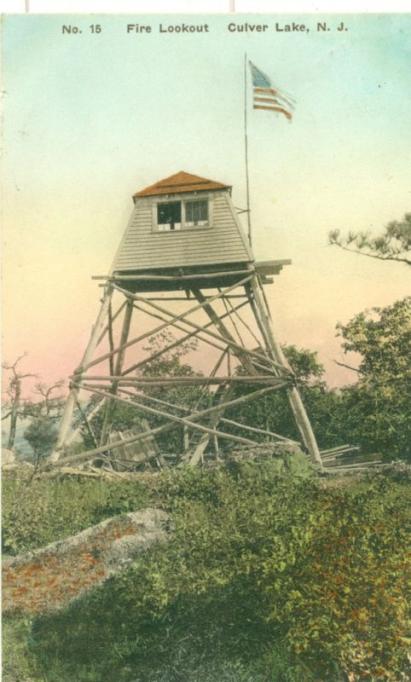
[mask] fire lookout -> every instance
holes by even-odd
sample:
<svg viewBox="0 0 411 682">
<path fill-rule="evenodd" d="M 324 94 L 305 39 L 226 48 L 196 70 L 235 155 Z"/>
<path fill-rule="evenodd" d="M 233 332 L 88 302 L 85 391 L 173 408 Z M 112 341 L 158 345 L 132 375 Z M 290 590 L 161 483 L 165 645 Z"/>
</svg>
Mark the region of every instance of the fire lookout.
<svg viewBox="0 0 411 682">
<path fill-rule="evenodd" d="M 146 443 L 158 433 L 184 427 L 186 435 L 181 459 L 195 465 L 215 450 L 221 440 L 250 446 L 259 444 L 260 429 L 224 418 L 225 409 L 277 390 L 286 391 L 303 447 L 315 463 L 322 467 L 321 456 L 292 372 L 276 339 L 264 289 L 290 260 L 256 262 L 231 197 L 231 186 L 181 171 L 136 192 L 133 196 L 133 210 L 108 276 L 95 278 L 104 280 L 104 293 L 99 313 L 80 364 L 71 378 L 71 390 L 60 426 L 58 444 L 52 459 L 64 459 L 66 450 L 72 439 L 70 432 L 73 413 L 81 390 L 99 396 L 98 409 L 104 409 L 104 422 L 100 440 L 93 449 L 82 454 L 84 462 L 101 454 L 113 453 L 125 443 Z M 166 329 L 179 335 L 168 346 L 155 352 L 156 358 L 194 337 L 199 344 L 199 353 L 215 356 L 216 362 L 206 376 L 151 376 L 141 373 L 142 368 L 150 366 L 154 356 L 143 357 L 141 343 Z M 181 407 L 150 397 L 147 386 L 201 385 L 209 394 L 209 407 L 188 412 Z M 118 440 L 111 438 L 113 406 L 118 401 L 134 405 L 148 419 L 145 430 Z M 288 437 L 266 431 L 263 435 L 274 443 L 295 442 Z M 233 386 L 241 384 L 248 390 L 239 397 L 233 397 Z M 160 426 L 150 427 L 150 415 L 164 419 Z M 134 335 L 133 322 L 137 319 L 138 333 Z M 113 305 L 115 295 L 118 300 L 117 310 Z M 148 320 L 155 325 L 146 330 Z M 229 424 L 236 424 L 235 434 Z M 98 345 L 104 351 L 98 355 Z"/>
</svg>

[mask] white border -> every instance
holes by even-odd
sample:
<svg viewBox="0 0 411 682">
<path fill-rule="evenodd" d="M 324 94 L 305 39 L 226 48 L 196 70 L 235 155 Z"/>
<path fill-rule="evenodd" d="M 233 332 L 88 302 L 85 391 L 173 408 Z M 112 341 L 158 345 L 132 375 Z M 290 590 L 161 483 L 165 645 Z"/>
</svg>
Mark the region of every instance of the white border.
<svg viewBox="0 0 411 682">
<path fill-rule="evenodd" d="M 76 13 L 85 14 L 91 13 L 112 14 L 128 13 L 133 14 L 154 14 L 159 13 L 202 14 L 206 13 L 221 14 L 232 12 L 241 13 L 286 13 L 361 13 L 411 13 L 411 0 L 228 0 L 0 0 L 0 13 L 5 14 L 18 14 L 22 13 L 39 14 L 59 14 L 63 13 L 70 14 Z"/>
</svg>

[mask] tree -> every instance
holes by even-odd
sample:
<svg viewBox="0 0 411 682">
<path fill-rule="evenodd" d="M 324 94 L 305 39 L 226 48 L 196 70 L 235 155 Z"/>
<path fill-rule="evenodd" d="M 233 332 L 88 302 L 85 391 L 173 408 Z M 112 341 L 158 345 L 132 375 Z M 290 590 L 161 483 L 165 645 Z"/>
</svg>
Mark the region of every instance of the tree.
<svg viewBox="0 0 411 682">
<path fill-rule="evenodd" d="M 388 224 L 381 235 L 374 237 L 368 232 L 350 232 L 346 237 L 342 237 L 339 230 L 334 230 L 329 233 L 329 244 L 336 245 L 345 250 L 362 255 L 382 260 L 387 260 L 405 263 L 411 265 L 410 251 L 411 249 L 411 213 L 406 213 L 402 221 L 393 221 Z"/>
<path fill-rule="evenodd" d="M 51 452 L 56 441 L 57 435 L 57 431 L 55 426 L 50 418 L 46 416 L 40 416 L 34 419 L 24 432 L 24 437 L 33 449 L 36 463 L 48 456 Z"/>
<path fill-rule="evenodd" d="M 3 363 L 3 369 L 12 371 L 7 388 L 7 394 L 9 398 L 9 404 L 6 413 L 2 416 L 2 420 L 10 418 L 10 426 L 7 447 L 11 450 L 15 443 L 18 420 L 31 418 L 32 422 L 26 430 L 24 436 L 33 449 L 37 459 L 40 452 L 48 453 L 48 448 L 55 430 L 52 422 L 60 417 L 63 401 L 62 396 L 52 396 L 53 392 L 62 386 L 63 382 L 59 381 L 50 386 L 40 382 L 35 385 L 34 392 L 36 396 L 40 396 L 40 400 L 22 399 L 22 392 L 23 379 L 37 377 L 34 373 L 23 373 L 18 370 L 18 364 L 25 357 L 25 353 L 17 358 L 13 364 Z M 40 441 L 44 438 L 44 448 Z"/>
<path fill-rule="evenodd" d="M 61 379 L 50 386 L 42 382 L 38 382 L 34 388 L 34 393 L 36 397 L 41 399 L 31 400 L 25 400 L 22 404 L 20 414 L 23 418 L 30 418 L 31 422 L 23 434 L 25 439 L 33 449 L 35 462 L 39 463 L 40 459 L 50 454 L 53 445 L 56 439 L 56 432 L 55 422 L 60 418 L 64 402 L 61 395 L 53 396 L 53 392 L 62 387 L 64 382 Z"/>
<path fill-rule="evenodd" d="M 25 378 L 33 377 L 37 376 L 28 372 L 24 374 L 18 371 L 18 365 L 25 356 L 25 353 L 18 357 L 13 364 L 9 364 L 5 363 L 2 365 L 5 370 L 11 371 L 11 375 L 9 381 L 7 389 L 7 394 L 9 398 L 9 410 L 2 418 L 2 420 L 10 417 L 10 424 L 9 435 L 7 444 L 7 448 L 12 449 L 14 446 L 16 436 L 17 424 L 18 418 L 24 416 L 24 412 L 22 410 L 22 400 L 21 396 L 22 390 L 22 383 Z"/>
<path fill-rule="evenodd" d="M 346 353 L 354 352 L 360 355 L 360 362 L 357 371 L 358 380 L 355 385 L 344 389 L 341 394 L 340 416 L 341 424 L 351 441 L 361 446 L 364 451 L 383 453 L 391 459 L 395 457 L 405 458 L 411 456 L 411 415 L 410 411 L 411 397 L 411 296 L 384 308 L 376 308 L 359 314 L 345 325 L 338 325 L 337 329 L 343 341 L 342 346 Z"/>
<path fill-rule="evenodd" d="M 37 412 L 38 416 L 56 420 L 60 418 L 64 404 L 64 398 L 60 395 L 52 395 L 54 391 L 60 389 L 64 384 L 64 380 L 60 380 L 49 386 L 42 382 L 38 382 L 35 386 L 35 395 L 40 396 L 40 400 L 35 403 L 31 403 L 31 408 L 34 412 L 34 417 Z"/>
</svg>

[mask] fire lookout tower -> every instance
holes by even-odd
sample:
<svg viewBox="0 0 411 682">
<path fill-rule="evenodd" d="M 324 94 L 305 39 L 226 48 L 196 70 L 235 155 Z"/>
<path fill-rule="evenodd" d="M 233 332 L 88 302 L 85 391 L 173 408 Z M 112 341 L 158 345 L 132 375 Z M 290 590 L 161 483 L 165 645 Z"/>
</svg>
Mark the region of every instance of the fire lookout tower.
<svg viewBox="0 0 411 682">
<path fill-rule="evenodd" d="M 60 425 L 58 441 L 52 460 L 63 458 L 72 438 L 72 417 L 81 390 L 97 396 L 95 409 L 103 411 L 101 434 L 93 449 L 81 454 L 84 461 L 100 454 L 106 456 L 125 445 L 152 442 L 157 435 L 177 428 L 184 429 L 183 461 L 196 464 L 209 454 L 218 456 L 220 443 L 237 443 L 250 446 L 261 445 L 261 437 L 273 443 L 296 443 L 291 438 L 224 417 L 228 409 L 278 390 L 286 392 L 303 447 L 315 463 L 322 467 L 321 456 L 293 374 L 276 339 L 264 289 L 290 260 L 256 262 L 232 202 L 230 186 L 181 171 L 133 194 L 134 207 L 108 277 L 96 278 L 104 280 L 101 307 L 81 362 L 71 378 L 70 392 Z M 197 373 L 186 376 L 150 376 L 149 370 L 155 360 L 195 339 L 201 367 L 208 358 L 214 363 L 206 375 Z M 117 401 L 134 406 L 145 418 L 145 428 L 120 439 L 112 435 L 113 412 Z M 207 397 L 206 406 L 191 408 L 169 402 L 153 395 L 153 388 L 197 386 Z M 175 336 L 164 346 L 147 352 L 142 343 L 166 330 L 172 330 Z M 156 427 L 149 423 L 155 417 Z"/>
</svg>

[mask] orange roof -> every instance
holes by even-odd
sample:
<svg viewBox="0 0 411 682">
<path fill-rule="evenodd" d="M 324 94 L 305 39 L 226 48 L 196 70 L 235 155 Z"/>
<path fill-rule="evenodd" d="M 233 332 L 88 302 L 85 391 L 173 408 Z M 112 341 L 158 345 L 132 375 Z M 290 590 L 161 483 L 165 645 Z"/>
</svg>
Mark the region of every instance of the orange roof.
<svg viewBox="0 0 411 682">
<path fill-rule="evenodd" d="M 230 186 L 181 171 L 143 189 L 135 193 L 132 197 L 139 197 L 178 193 L 206 191 L 224 189 L 230 188 Z"/>
</svg>

